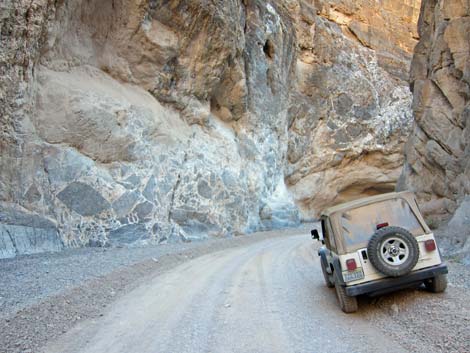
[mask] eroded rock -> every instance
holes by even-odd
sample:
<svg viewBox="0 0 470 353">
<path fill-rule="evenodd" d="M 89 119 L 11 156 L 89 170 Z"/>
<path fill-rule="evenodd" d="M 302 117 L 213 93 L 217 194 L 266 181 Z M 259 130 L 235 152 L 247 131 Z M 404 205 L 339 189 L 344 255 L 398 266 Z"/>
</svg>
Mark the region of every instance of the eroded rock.
<svg viewBox="0 0 470 353">
<path fill-rule="evenodd" d="M 57 195 L 57 198 L 63 202 L 68 208 L 83 216 L 94 216 L 111 207 L 106 199 L 102 197 L 100 193 L 92 187 L 87 184 L 80 182 L 74 182 L 69 185 Z"/>
<path fill-rule="evenodd" d="M 147 230 L 145 224 L 128 224 L 130 225 L 125 225 L 117 229 L 113 230 L 109 233 L 109 240 L 112 245 L 127 245 L 144 241 L 150 239 L 151 231 Z"/>
<path fill-rule="evenodd" d="M 17 205 L 0 203 L 0 258 L 6 258 L 13 257 L 17 255 L 24 255 L 45 252 L 58 251 L 63 249 L 63 245 L 55 222 L 43 216 L 29 212 Z"/>
<path fill-rule="evenodd" d="M 469 113 L 470 109 L 470 56 L 469 45 L 470 35 L 469 6 L 467 2 L 434 0 L 423 3 L 419 26 L 420 40 L 414 54 L 411 73 L 411 86 L 413 90 L 413 108 L 415 120 L 411 136 L 406 146 L 406 162 L 399 184 L 400 189 L 408 188 L 416 191 L 423 204 L 424 212 L 433 219 L 440 220 L 448 218 L 457 208 L 466 195 L 470 194 L 470 151 L 469 147 L 470 135 Z"/>
<path fill-rule="evenodd" d="M 300 224 L 298 205 L 309 219 L 317 210 L 344 199 L 393 188 L 401 160 L 402 143 L 410 120 L 409 95 L 403 81 L 415 35 L 412 29 L 418 1 L 385 1 L 380 8 L 365 1 L 230 1 L 221 6 L 219 2 L 196 0 L 160 1 L 134 0 L 53 2 L 45 0 L 35 0 L 30 3 L 6 1 L 2 8 L 1 64 L 0 121 L 0 199 L 52 220 L 57 231 L 64 246 L 175 242 Z M 3 248 L 10 249 L 7 237 Z M 431 148 L 438 160 L 440 152 Z M 20 226 L 34 227 L 30 221 Z"/>
<path fill-rule="evenodd" d="M 299 50 L 297 62 L 297 89 L 291 99 L 289 114 L 289 141 L 287 153 L 289 163 L 286 169 L 286 181 L 306 220 L 315 217 L 321 209 L 343 201 L 393 190 L 403 164 L 403 147 L 411 128 L 411 96 L 407 83 L 409 65 L 417 35 L 415 27 L 419 12 L 420 2 L 385 1 L 381 2 L 339 0 L 335 1 L 302 1 L 295 18 Z"/>
</svg>

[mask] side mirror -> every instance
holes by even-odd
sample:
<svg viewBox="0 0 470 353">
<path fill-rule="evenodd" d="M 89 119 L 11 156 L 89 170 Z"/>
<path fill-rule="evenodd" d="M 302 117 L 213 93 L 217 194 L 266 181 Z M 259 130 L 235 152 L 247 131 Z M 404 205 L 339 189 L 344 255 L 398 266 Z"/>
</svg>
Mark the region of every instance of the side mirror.
<svg viewBox="0 0 470 353">
<path fill-rule="evenodd" d="M 311 238 L 315 240 L 319 240 L 320 238 L 319 234 L 317 229 L 313 229 L 312 231 L 311 229 Z"/>
</svg>

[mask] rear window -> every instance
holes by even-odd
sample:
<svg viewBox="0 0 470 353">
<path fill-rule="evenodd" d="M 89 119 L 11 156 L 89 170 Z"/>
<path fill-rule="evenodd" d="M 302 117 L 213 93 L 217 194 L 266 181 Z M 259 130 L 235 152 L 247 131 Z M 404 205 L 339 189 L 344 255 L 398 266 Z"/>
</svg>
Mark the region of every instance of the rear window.
<svg viewBox="0 0 470 353">
<path fill-rule="evenodd" d="M 377 229 L 377 225 L 386 223 L 390 226 L 398 226 L 406 229 L 414 235 L 424 234 L 424 230 L 408 204 L 404 199 L 398 198 L 375 203 L 357 208 L 344 212 L 340 216 L 340 221 L 345 242 L 346 248 L 355 245 L 366 245 L 369 239 Z"/>
</svg>

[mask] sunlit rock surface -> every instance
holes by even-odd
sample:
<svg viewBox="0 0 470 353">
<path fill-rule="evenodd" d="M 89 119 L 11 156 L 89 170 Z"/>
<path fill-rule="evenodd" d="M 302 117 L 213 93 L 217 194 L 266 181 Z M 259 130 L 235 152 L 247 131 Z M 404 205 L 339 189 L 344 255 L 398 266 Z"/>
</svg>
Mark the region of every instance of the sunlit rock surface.
<svg viewBox="0 0 470 353">
<path fill-rule="evenodd" d="M 446 218 L 455 211 L 470 192 L 470 16 L 470 4 L 466 1 L 442 1 L 432 0 L 424 3 L 419 23 L 420 40 L 414 53 L 411 75 L 411 87 L 413 91 L 413 108 L 415 120 L 411 136 L 406 148 L 406 161 L 399 187 L 416 190 L 423 203 L 423 211 L 431 217 L 437 220 Z M 468 202 L 456 214 L 460 220 L 469 209 Z"/>
<path fill-rule="evenodd" d="M 412 119 L 410 94 L 407 81 L 411 56 L 417 38 L 416 25 L 421 1 L 356 1 L 338 0 L 328 1 L 301 2 L 294 12 L 295 16 L 298 46 L 296 89 L 292 93 L 289 114 L 289 142 L 286 181 L 305 217 L 315 216 L 322 208 L 362 196 L 393 191 L 403 163 L 403 145 L 409 133 Z"/>
<path fill-rule="evenodd" d="M 189 241 L 210 236 L 224 236 L 299 224 L 300 218 L 313 218 L 321 208 L 360 195 L 392 190 L 398 177 L 404 140 L 410 125 L 410 94 L 405 82 L 416 35 L 414 28 L 420 1 L 246 1 L 229 0 L 224 2 L 192 0 L 153 1 L 145 0 L 60 1 L 35 0 L 29 1 L 4 1 L 0 7 L 1 32 L 0 65 L 0 146 L 1 256 L 61 249 L 65 247 L 120 245 Z M 15 245 L 12 233 L 32 246 Z"/>
</svg>

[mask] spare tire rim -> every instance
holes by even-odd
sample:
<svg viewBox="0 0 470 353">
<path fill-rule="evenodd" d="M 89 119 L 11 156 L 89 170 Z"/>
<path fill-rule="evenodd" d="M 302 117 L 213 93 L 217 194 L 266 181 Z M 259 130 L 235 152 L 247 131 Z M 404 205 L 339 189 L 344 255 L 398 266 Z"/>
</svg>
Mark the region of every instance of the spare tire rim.
<svg viewBox="0 0 470 353">
<path fill-rule="evenodd" d="M 381 245 L 380 250 L 380 254 L 385 263 L 395 266 L 401 265 L 408 259 L 409 255 L 409 248 L 407 244 L 401 239 L 397 237 L 392 237 L 386 239 Z"/>
</svg>

